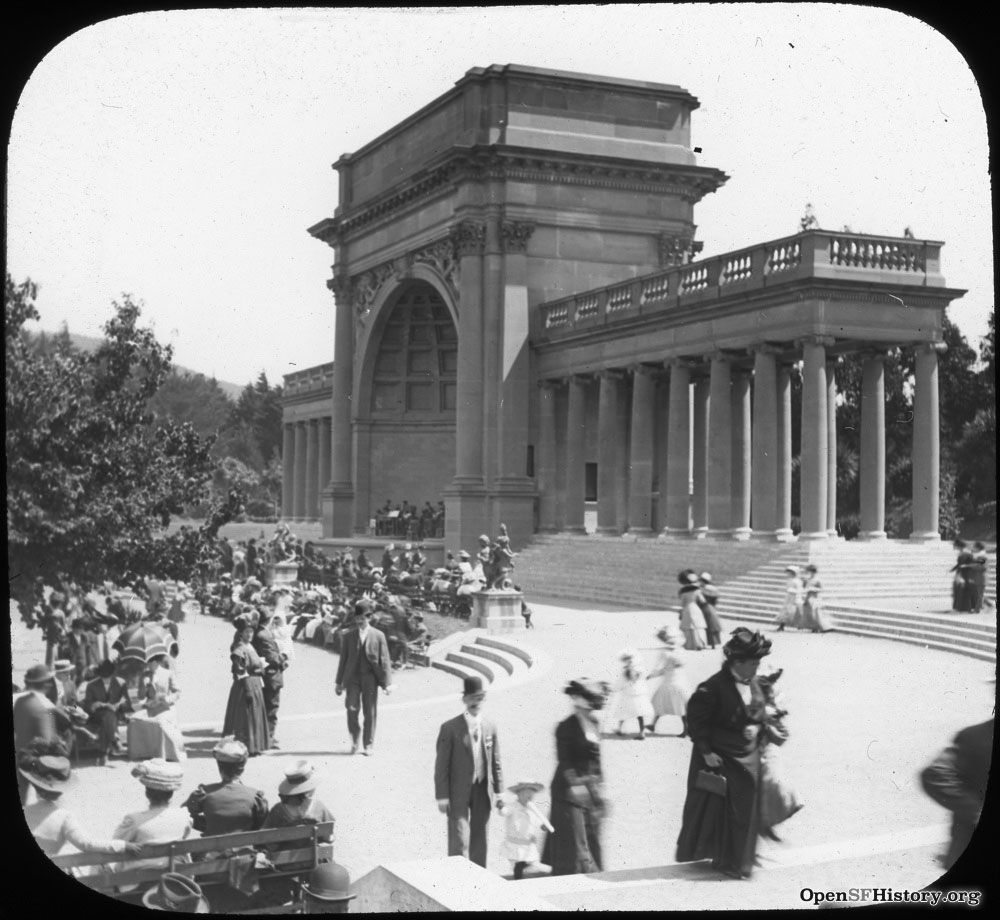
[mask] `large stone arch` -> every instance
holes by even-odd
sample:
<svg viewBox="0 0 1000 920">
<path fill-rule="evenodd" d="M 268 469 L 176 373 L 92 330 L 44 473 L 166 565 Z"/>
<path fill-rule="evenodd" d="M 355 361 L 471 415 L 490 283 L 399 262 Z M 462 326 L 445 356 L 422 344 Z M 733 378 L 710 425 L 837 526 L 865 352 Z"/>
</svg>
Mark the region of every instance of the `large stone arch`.
<svg viewBox="0 0 1000 920">
<path fill-rule="evenodd" d="M 387 498 L 395 503 L 407 501 L 422 507 L 427 500 L 436 505 L 454 476 L 457 385 L 457 329 L 454 298 L 433 271 L 414 270 L 403 282 L 386 283 L 373 300 L 360 341 L 355 387 L 355 417 L 356 527 L 363 528 Z"/>
</svg>

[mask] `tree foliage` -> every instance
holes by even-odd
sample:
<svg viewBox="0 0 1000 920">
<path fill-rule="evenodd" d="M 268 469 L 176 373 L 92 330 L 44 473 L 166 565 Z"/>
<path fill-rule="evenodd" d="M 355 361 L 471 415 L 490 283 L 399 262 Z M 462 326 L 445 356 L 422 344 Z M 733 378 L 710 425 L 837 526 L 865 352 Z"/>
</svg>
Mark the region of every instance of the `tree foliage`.
<svg viewBox="0 0 1000 920">
<path fill-rule="evenodd" d="M 30 280 L 17 286 L 8 274 L 5 291 L 6 425 L 8 507 L 8 558 L 10 594 L 29 623 L 44 586 L 72 580 L 83 589 L 137 575 L 180 576 L 194 574 L 201 552 L 242 501 L 238 493 L 227 494 L 199 532 L 165 535 L 165 527 L 189 504 L 205 498 L 212 474 L 211 442 L 199 437 L 193 426 L 154 416 L 149 404 L 170 371 L 171 349 L 158 343 L 150 330 L 139 327 L 140 307 L 128 296 L 114 306 L 114 316 L 105 324 L 105 342 L 92 354 L 76 350 L 64 339 L 51 348 L 32 348 L 23 324 L 39 317 L 34 304 L 38 289 Z"/>
</svg>

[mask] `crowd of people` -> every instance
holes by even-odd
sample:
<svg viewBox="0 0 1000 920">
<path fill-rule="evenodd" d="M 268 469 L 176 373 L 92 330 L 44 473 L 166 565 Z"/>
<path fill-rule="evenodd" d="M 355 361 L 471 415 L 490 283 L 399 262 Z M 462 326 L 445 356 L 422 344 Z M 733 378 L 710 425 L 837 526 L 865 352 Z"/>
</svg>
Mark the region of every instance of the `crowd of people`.
<svg viewBox="0 0 1000 920">
<path fill-rule="evenodd" d="M 414 541 L 443 538 L 445 525 L 445 506 L 443 501 L 438 501 L 437 506 L 433 506 L 430 501 L 425 502 L 423 508 L 409 502 L 395 503 L 387 499 L 384 505 L 375 512 L 374 523 L 374 535 L 400 538 Z"/>
</svg>

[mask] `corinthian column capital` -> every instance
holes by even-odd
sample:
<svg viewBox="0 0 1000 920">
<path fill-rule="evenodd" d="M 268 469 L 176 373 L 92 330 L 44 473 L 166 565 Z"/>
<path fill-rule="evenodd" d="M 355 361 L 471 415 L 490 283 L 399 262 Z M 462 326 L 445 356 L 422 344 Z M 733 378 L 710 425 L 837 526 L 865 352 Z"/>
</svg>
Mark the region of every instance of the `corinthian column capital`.
<svg viewBox="0 0 1000 920">
<path fill-rule="evenodd" d="M 482 254 L 485 248 L 486 234 L 486 224 L 482 221 L 468 219 L 460 222 L 452 228 L 451 235 L 454 242 L 456 252 L 459 256 Z"/>
<path fill-rule="evenodd" d="M 500 225 L 500 234 L 502 246 L 506 253 L 526 253 L 528 242 L 535 229 L 535 224 L 531 222 L 521 221 L 503 220 Z"/>
<path fill-rule="evenodd" d="M 796 344 L 800 347 L 807 345 L 828 348 L 836 345 L 836 339 L 830 336 L 808 335 L 799 339 Z"/>
</svg>

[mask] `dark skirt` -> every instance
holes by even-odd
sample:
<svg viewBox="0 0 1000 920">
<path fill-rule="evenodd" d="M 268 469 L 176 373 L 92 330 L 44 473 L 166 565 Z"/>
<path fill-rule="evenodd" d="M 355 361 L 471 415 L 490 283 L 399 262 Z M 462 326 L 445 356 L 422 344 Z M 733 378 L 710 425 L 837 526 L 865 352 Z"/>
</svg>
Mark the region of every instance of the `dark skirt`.
<svg viewBox="0 0 1000 920">
<path fill-rule="evenodd" d="M 698 772 L 706 767 L 701 754 L 694 747 L 689 770 L 688 788 L 676 854 L 678 863 L 712 858 L 714 867 L 726 872 L 749 876 L 753 868 L 759 829 L 759 805 L 760 751 L 737 757 L 723 754 L 721 771 L 727 782 L 726 796 L 722 796 L 694 787 Z"/>
<path fill-rule="evenodd" d="M 602 871 L 603 867 L 600 840 L 602 812 L 594 807 L 581 807 L 553 798 L 550 820 L 554 830 L 547 836 L 541 860 L 545 864 L 551 866 L 552 875 L 584 874 Z"/>
<path fill-rule="evenodd" d="M 223 729 L 223 736 L 231 735 L 246 745 L 250 755 L 262 753 L 270 747 L 270 736 L 265 712 L 261 676 L 251 675 L 243 678 L 234 679 L 227 704 Z"/>
<path fill-rule="evenodd" d="M 701 607 L 706 624 L 707 637 L 709 645 L 713 647 L 721 642 L 722 626 L 721 622 L 713 604 L 706 604 Z"/>
<path fill-rule="evenodd" d="M 956 578 L 953 582 L 953 587 L 952 591 L 953 599 L 953 604 L 952 609 L 956 612 L 972 612 L 974 605 L 974 588 L 969 582 L 962 578 Z"/>
</svg>

